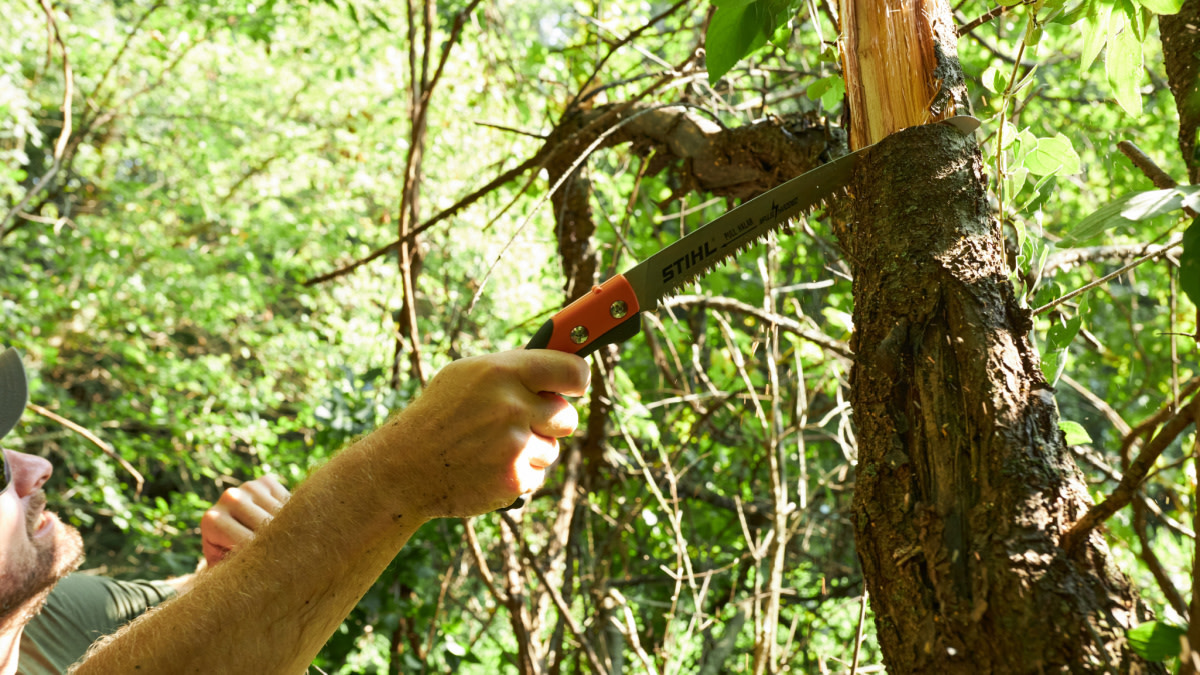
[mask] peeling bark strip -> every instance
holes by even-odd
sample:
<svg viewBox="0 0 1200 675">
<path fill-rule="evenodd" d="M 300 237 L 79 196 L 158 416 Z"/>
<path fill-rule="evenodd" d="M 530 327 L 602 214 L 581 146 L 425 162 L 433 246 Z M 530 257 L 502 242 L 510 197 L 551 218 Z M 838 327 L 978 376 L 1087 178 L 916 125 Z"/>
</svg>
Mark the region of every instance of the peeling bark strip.
<svg viewBox="0 0 1200 675">
<path fill-rule="evenodd" d="M 1159 17 L 1165 66 L 1180 120 L 1179 145 L 1189 171 L 1189 183 L 1200 183 L 1200 145 L 1196 136 L 1200 131 L 1200 0 L 1187 0 L 1178 14 Z"/>
<path fill-rule="evenodd" d="M 1137 657 L 1124 647 L 1123 629 L 1136 625 L 1136 597 L 1124 576 L 1110 566 L 1103 539 L 1094 536 L 1080 555 L 1071 559 L 1058 546 L 1059 537 L 1087 508 L 1087 491 L 1058 431 L 1056 407 L 1028 339 L 1031 319 L 1017 305 L 1004 268 L 1000 231 L 987 210 L 982 161 L 973 139 L 948 126 L 934 124 L 898 132 L 867 152 L 853 186 L 855 223 L 839 234 L 855 269 L 852 403 L 860 439 L 854 512 L 858 549 L 889 673 L 931 673 L 1125 672 Z"/>
</svg>

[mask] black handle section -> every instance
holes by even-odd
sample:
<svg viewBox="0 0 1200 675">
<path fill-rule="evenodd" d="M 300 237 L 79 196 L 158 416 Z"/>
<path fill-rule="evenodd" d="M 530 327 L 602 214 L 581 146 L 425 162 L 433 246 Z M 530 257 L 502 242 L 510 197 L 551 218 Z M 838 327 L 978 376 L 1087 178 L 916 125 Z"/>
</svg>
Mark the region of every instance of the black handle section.
<svg viewBox="0 0 1200 675">
<path fill-rule="evenodd" d="M 544 349 L 549 343 L 554 331 L 554 323 L 552 318 L 546 320 L 539 328 L 524 349 Z"/>
<path fill-rule="evenodd" d="M 640 312 L 631 315 L 615 327 L 597 337 L 574 353 L 581 357 L 586 357 L 602 346 L 609 344 L 615 344 L 629 340 L 640 332 Z M 526 345 L 524 349 L 543 349 L 547 347 L 554 333 L 555 327 L 553 317 L 544 322 Z"/>
<path fill-rule="evenodd" d="M 497 512 L 501 512 L 520 509 L 524 507 L 528 502 L 531 496 L 531 493 L 521 494 L 511 505 L 496 510 Z"/>
</svg>

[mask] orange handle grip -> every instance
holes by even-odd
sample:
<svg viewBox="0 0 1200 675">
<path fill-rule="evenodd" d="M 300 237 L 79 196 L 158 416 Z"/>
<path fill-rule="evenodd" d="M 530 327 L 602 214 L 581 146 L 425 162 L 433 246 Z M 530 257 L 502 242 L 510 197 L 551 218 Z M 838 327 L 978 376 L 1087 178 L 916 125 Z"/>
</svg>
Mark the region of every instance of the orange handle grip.
<svg viewBox="0 0 1200 675">
<path fill-rule="evenodd" d="M 544 348 L 586 356 L 600 346 L 626 340 L 641 330 L 638 315 L 640 309 L 635 292 L 624 275 L 618 274 L 576 300 L 556 314 L 544 324 L 529 342 L 527 349 Z"/>
</svg>

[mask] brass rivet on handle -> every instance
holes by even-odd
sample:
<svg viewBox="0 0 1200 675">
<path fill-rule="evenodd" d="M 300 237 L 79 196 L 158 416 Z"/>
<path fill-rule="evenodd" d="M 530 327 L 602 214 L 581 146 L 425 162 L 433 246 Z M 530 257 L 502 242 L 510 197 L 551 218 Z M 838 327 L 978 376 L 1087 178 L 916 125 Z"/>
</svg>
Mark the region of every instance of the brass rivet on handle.
<svg viewBox="0 0 1200 675">
<path fill-rule="evenodd" d="M 610 307 L 610 315 L 614 318 L 619 319 L 625 317 L 627 313 L 628 307 L 626 302 L 622 300 L 616 300 Z"/>
<path fill-rule="evenodd" d="M 577 344 L 581 344 L 587 341 L 589 336 L 589 332 L 585 326 L 580 325 L 573 328 L 570 333 L 570 336 L 573 342 Z"/>
</svg>

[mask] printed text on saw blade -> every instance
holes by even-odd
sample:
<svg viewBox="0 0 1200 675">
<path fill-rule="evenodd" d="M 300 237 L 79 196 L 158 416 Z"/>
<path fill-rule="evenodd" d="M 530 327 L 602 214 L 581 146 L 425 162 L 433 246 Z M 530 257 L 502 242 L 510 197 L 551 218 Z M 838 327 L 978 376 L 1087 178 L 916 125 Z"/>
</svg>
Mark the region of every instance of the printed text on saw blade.
<svg viewBox="0 0 1200 675">
<path fill-rule="evenodd" d="M 743 237 L 757 230 L 766 223 L 774 224 L 782 220 L 780 213 L 785 214 L 798 203 L 799 197 L 794 197 L 780 205 L 773 200 L 770 209 L 756 219 L 752 214 L 729 227 L 723 234 L 724 241 L 718 249 L 714 249 L 710 241 L 705 241 L 676 259 L 670 262 L 661 269 L 662 283 L 667 284 L 678 276 L 692 270 L 705 263 L 713 256 L 721 253 L 730 254 L 725 249 L 731 246 L 739 246 Z"/>
</svg>

